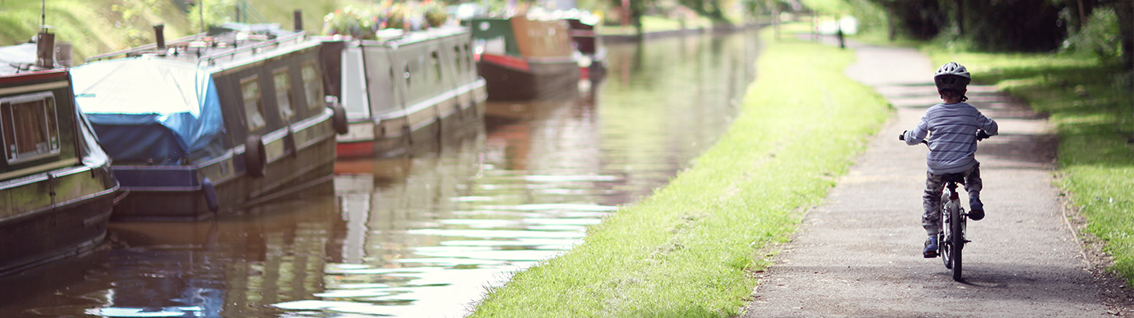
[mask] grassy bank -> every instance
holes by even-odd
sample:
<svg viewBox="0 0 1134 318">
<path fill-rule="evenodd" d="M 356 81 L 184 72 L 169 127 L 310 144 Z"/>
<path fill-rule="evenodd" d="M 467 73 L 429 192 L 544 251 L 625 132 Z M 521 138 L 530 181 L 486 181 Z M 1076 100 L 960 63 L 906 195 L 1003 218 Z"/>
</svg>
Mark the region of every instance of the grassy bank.
<svg viewBox="0 0 1134 318">
<path fill-rule="evenodd" d="M 804 210 L 818 203 L 833 185 L 836 177 L 847 170 L 855 155 L 864 149 L 866 137 L 877 130 L 890 114 L 886 102 L 870 89 L 845 77 L 842 70 L 853 61 L 853 53 L 811 43 L 788 40 L 767 44 L 758 64 L 759 79 L 749 90 L 739 117 L 717 144 L 696 160 L 695 165 L 672 180 L 670 184 L 636 205 L 624 207 L 598 225 L 591 227 L 583 243 L 564 255 L 517 274 L 509 284 L 491 291 L 472 317 L 718 317 L 736 315 L 757 282 L 749 274 L 768 265 L 766 247 L 783 241 L 796 229 Z"/>
<path fill-rule="evenodd" d="M 41 9 L 58 41 L 71 42 L 74 46 L 74 62 L 79 63 L 89 56 L 115 51 L 154 41 L 152 25 L 164 22 L 166 37 L 172 39 L 199 32 L 200 11 L 184 12 L 168 0 L 47 0 L 41 8 L 41 0 L 4 0 L 0 12 L 0 45 L 12 45 L 26 42 L 37 33 L 41 20 Z M 306 31 L 316 33 L 321 32 L 323 15 L 345 5 L 362 3 L 356 0 L 334 0 L 314 1 L 292 0 L 247 0 L 265 20 L 248 21 L 252 23 L 279 23 L 286 28 L 291 28 L 294 9 L 302 10 Z M 236 0 L 203 1 L 206 6 L 205 19 L 214 23 L 220 23 L 232 19 Z"/>
<path fill-rule="evenodd" d="M 950 53 L 938 48 L 927 48 L 934 62 L 957 61 L 968 67 L 977 82 L 997 85 L 1001 89 L 1028 102 L 1037 111 L 1050 114 L 1050 122 L 1056 126 L 1061 140 L 1058 152 L 1058 185 L 1071 196 L 1071 201 L 1088 222 L 1085 231 L 1105 241 L 1105 251 L 1112 255 L 1115 261 L 1113 269 L 1130 281 L 1134 281 L 1134 205 L 1134 147 L 1130 144 L 1134 137 L 1134 98 L 1129 90 L 1132 84 L 1130 72 L 1119 65 L 1109 64 L 1092 57 L 1049 54 L 1016 54 Z"/>
</svg>

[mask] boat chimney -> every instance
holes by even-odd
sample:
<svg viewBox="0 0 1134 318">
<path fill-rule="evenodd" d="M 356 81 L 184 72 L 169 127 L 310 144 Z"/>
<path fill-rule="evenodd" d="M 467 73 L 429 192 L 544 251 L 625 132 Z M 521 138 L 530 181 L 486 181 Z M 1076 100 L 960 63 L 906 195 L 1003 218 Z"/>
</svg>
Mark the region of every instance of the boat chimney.
<svg viewBox="0 0 1134 318">
<path fill-rule="evenodd" d="M 54 42 L 54 34 L 50 33 L 47 26 L 44 26 L 41 30 L 41 32 L 37 34 L 36 39 L 37 48 L 36 55 L 36 61 L 35 66 L 39 68 L 49 69 L 54 67 L 54 62 L 53 55 L 55 47 Z"/>
<path fill-rule="evenodd" d="M 157 50 L 165 50 L 166 48 L 164 34 L 164 24 L 155 24 L 153 26 L 155 34 L 156 40 Z"/>
<path fill-rule="evenodd" d="M 294 22 L 294 31 L 298 32 L 303 31 L 302 11 L 298 9 L 297 9 L 293 12 Z"/>
</svg>

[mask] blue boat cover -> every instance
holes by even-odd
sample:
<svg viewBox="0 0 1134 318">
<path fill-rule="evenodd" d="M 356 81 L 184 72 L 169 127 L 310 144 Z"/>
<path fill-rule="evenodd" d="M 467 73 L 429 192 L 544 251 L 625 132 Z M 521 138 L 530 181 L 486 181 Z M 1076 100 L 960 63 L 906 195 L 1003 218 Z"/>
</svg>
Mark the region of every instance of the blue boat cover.
<svg viewBox="0 0 1134 318">
<path fill-rule="evenodd" d="M 147 56 L 89 63 L 71 69 L 77 106 L 86 114 L 93 126 L 103 147 L 113 160 L 128 162 L 147 162 L 164 165 L 177 165 L 211 158 L 221 153 L 220 138 L 224 133 L 221 107 L 215 84 L 209 72 L 192 63 Z"/>
</svg>

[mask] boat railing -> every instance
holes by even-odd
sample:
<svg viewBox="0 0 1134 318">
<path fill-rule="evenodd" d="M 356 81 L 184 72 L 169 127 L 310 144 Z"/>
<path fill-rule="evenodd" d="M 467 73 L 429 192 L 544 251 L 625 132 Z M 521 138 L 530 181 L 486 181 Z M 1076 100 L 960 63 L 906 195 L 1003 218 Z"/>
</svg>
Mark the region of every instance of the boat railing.
<svg viewBox="0 0 1134 318">
<path fill-rule="evenodd" d="M 291 41 L 296 41 L 305 38 L 306 33 L 302 31 L 278 37 L 266 36 L 257 33 L 247 39 L 260 41 L 249 45 L 240 45 L 233 43 L 217 41 L 205 33 L 188 36 L 174 40 L 162 50 L 157 43 L 153 43 L 121 51 L 103 54 L 87 58 L 88 62 L 125 57 L 139 56 L 147 54 L 166 55 L 172 54 L 177 56 L 179 51 L 188 51 L 192 49 L 197 49 L 197 62 L 212 65 L 217 59 L 229 58 L 244 53 L 259 53 L 266 47 L 276 46 Z M 202 55 L 200 51 L 212 48 L 229 48 L 228 50 Z"/>
<path fill-rule="evenodd" d="M 228 58 L 232 58 L 241 53 L 250 53 L 254 54 L 259 53 L 266 47 L 277 46 L 293 40 L 297 42 L 300 40 L 305 39 L 306 33 L 302 31 L 280 37 L 270 38 L 265 41 L 250 45 L 236 46 L 229 50 L 201 56 L 198 63 L 203 63 L 211 65 L 215 63 L 217 59 Z"/>
<path fill-rule="evenodd" d="M 168 48 L 164 49 L 159 49 L 157 43 L 151 43 L 124 50 L 97 55 L 87 58 L 86 61 L 89 62 L 105 60 L 122 57 L 136 56 L 149 53 L 156 54 L 163 54 L 167 52 Z M 171 47 L 176 46 L 176 43 L 189 43 L 205 37 L 205 33 L 201 33 L 199 34 L 191 35 L 173 40 Z"/>
</svg>

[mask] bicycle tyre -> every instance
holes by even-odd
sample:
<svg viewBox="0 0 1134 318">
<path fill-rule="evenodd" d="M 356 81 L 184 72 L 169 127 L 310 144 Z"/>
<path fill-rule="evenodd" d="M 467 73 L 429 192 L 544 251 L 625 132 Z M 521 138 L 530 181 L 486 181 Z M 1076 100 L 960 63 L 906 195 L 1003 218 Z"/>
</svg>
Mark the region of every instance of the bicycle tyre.
<svg viewBox="0 0 1134 318">
<path fill-rule="evenodd" d="M 940 207 L 940 215 L 942 227 L 941 231 L 938 236 L 938 253 L 941 257 L 944 264 L 947 269 L 952 269 L 951 246 L 951 220 L 948 207 L 949 201 L 949 192 L 947 189 L 942 196 Z"/>
<path fill-rule="evenodd" d="M 947 210 L 950 215 L 950 221 L 949 225 L 951 234 L 950 241 L 950 256 L 952 263 L 953 280 L 958 281 L 962 281 L 962 250 L 965 241 L 963 235 L 963 218 L 958 202 L 953 202 L 949 204 Z"/>
</svg>

